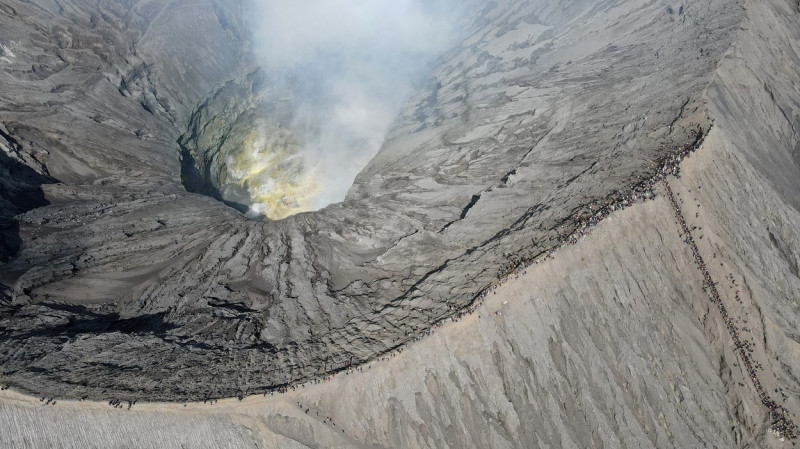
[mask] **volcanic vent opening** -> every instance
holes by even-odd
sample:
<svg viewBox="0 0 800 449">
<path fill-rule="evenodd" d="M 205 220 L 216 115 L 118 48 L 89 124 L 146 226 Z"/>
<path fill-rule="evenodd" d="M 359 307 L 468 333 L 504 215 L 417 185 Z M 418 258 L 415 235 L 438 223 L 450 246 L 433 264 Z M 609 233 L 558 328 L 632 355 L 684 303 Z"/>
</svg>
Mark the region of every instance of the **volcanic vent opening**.
<svg viewBox="0 0 800 449">
<path fill-rule="evenodd" d="M 265 216 L 274 220 L 281 219 L 299 212 L 312 210 L 315 196 L 319 193 L 320 187 L 315 178 L 316 167 L 310 167 L 291 133 L 284 128 L 271 129 L 267 126 L 262 126 L 246 135 L 241 148 L 236 154 L 230 154 L 225 158 L 226 174 L 226 182 L 221 189 L 221 196 L 227 200 L 249 205 L 247 215 L 253 217 Z"/>
<path fill-rule="evenodd" d="M 227 83 L 211 95 L 193 114 L 188 131 L 180 138 L 182 181 L 188 191 L 211 196 L 242 212 L 251 218 L 279 220 L 298 213 L 313 210 L 325 205 L 318 202 L 322 189 L 319 163 L 308 152 L 308 136 L 318 134 L 294 102 L 289 82 L 270 78 L 259 70 L 244 79 Z"/>
<path fill-rule="evenodd" d="M 335 2 L 315 0 L 312 7 L 283 2 L 260 2 L 247 17 L 251 29 L 253 68 L 262 67 L 249 75 L 229 82 L 210 94 L 194 113 L 187 133 L 179 139 L 183 164 L 182 177 L 187 190 L 215 197 L 255 218 L 281 219 L 296 213 L 313 210 L 344 200 L 356 176 L 380 149 L 399 113 L 416 90 L 430 83 L 436 60 L 458 42 L 459 29 L 455 19 L 473 8 L 455 8 L 450 0 L 377 2 L 362 0 Z"/>
</svg>

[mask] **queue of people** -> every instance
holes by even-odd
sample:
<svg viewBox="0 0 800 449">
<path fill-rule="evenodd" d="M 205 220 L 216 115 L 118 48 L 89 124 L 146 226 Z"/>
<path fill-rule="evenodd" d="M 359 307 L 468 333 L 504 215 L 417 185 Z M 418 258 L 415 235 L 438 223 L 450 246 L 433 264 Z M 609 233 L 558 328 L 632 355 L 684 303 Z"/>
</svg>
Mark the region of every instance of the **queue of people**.
<svg viewBox="0 0 800 449">
<path fill-rule="evenodd" d="M 692 230 L 687 223 L 680 206 L 669 184 L 665 178 L 664 183 L 667 194 L 679 224 L 684 234 L 684 240 L 690 247 L 696 264 L 702 273 L 704 281 L 704 289 L 708 294 L 710 299 L 718 308 L 736 349 L 763 405 L 769 409 L 772 420 L 771 425 L 771 431 L 780 438 L 794 439 L 798 437 L 798 426 L 787 416 L 789 411 L 770 398 L 759 380 L 757 370 L 761 367 L 751 356 L 753 350 L 750 341 L 743 341 L 737 328 L 728 312 L 726 307 L 717 289 L 717 283 L 713 281 L 707 266 L 692 235 Z M 737 290 L 737 300 L 739 292 Z"/>
</svg>

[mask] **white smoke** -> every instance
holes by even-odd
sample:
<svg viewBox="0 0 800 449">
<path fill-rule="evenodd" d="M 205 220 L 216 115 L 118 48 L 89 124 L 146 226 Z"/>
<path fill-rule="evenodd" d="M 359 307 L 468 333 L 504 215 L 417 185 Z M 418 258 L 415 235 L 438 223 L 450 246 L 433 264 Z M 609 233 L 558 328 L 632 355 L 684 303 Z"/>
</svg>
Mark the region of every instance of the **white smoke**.
<svg viewBox="0 0 800 449">
<path fill-rule="evenodd" d="M 300 105 L 297 112 L 306 127 L 314 129 L 314 138 L 305 143 L 304 154 L 321 188 L 314 202 L 314 209 L 343 200 L 356 175 L 379 149 L 391 124 L 416 84 L 427 75 L 434 60 L 454 42 L 454 20 L 450 17 L 449 0 L 252 0 L 249 17 L 258 62 L 270 71 L 289 75 L 297 80 L 297 92 L 301 96 L 292 102 Z"/>
</svg>

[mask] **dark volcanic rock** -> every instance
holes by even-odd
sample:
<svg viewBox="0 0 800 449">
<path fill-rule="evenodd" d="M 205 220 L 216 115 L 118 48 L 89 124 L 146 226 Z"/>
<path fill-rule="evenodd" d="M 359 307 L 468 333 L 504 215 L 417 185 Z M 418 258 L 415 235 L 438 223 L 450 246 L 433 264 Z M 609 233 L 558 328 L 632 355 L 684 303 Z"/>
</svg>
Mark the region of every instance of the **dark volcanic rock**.
<svg viewBox="0 0 800 449">
<path fill-rule="evenodd" d="M 277 221 L 255 222 L 210 197 L 186 192 L 181 183 L 181 145 L 194 159 L 196 191 L 214 193 L 204 180 L 218 167 L 203 159 L 197 139 L 219 146 L 220 136 L 202 130 L 211 121 L 242 127 L 236 101 L 223 117 L 204 113 L 227 81 L 242 87 L 257 69 L 248 60 L 241 7 L 232 2 L 73 2 L 39 7 L 14 2 L 0 13 L 4 47 L 0 119 L 31 174 L 24 189 L 41 189 L 48 204 L 17 216 L 23 249 L 0 272 L 14 299 L 0 317 L 0 371 L 10 384 L 28 391 L 53 395 L 177 400 L 258 392 L 357 364 L 418 337 L 433 324 L 467 306 L 508 267 L 507 253 L 532 257 L 545 253 L 584 219 L 655 170 L 657 160 L 696 140 L 696 130 L 709 128 L 705 93 L 742 17 L 738 2 L 713 0 L 678 9 L 645 1 L 493 2 L 473 11 L 461 43 L 449 51 L 397 120 L 383 148 L 357 178 L 344 202 Z"/>
</svg>

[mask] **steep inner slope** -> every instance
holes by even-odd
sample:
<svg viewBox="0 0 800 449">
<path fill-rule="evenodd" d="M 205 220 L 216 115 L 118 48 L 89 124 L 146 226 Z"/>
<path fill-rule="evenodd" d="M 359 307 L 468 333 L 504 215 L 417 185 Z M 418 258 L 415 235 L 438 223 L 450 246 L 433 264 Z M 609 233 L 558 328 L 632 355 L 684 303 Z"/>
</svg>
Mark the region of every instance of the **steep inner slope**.
<svg viewBox="0 0 800 449">
<path fill-rule="evenodd" d="M 262 70 L 257 70 L 240 81 L 226 83 L 209 98 L 193 113 L 188 132 L 179 139 L 181 150 L 181 179 L 187 190 L 216 198 L 255 219 L 264 218 L 278 220 L 297 213 L 312 210 L 313 199 L 320 189 L 313 170 L 302 151 L 309 127 L 297 122 L 293 83 L 283 77 L 270 77 Z"/>
<path fill-rule="evenodd" d="M 9 290 L 4 305 L 0 351 L 4 379 L 18 388 L 57 395 L 182 400 L 260 392 L 359 364 L 422 335 L 431 325 L 463 309 L 517 261 L 544 255 L 603 205 L 624 196 L 633 185 L 656 170 L 656 161 L 692 142 L 709 126 L 705 93 L 743 15 L 736 2 L 717 0 L 680 9 L 646 1 L 584 1 L 568 3 L 507 1 L 488 4 L 465 30 L 467 39 L 443 57 L 427 88 L 420 91 L 399 118 L 384 147 L 356 180 L 345 201 L 315 212 L 264 223 L 251 221 L 216 200 L 182 190 L 177 139 L 190 126 L 193 107 L 219 91 L 214 85 L 235 78 L 240 85 L 255 69 L 244 62 L 237 9 L 212 3 L 201 13 L 181 2 L 144 4 L 106 14 L 115 27 L 128 26 L 131 30 L 107 32 L 134 40 L 117 50 L 127 57 L 100 59 L 113 68 L 141 57 L 141 64 L 89 80 L 68 78 L 72 84 L 46 90 L 56 80 L 29 81 L 18 75 L 28 61 L 13 62 L 5 76 L 47 102 L 82 82 L 92 89 L 77 89 L 71 107 L 53 115 L 32 104 L 33 128 L 49 146 L 48 174 L 63 183 L 42 187 L 49 205 L 18 216 L 24 248 L 0 273 Z M 194 20 L 218 31 L 199 55 L 177 53 L 201 28 Z M 15 13 L 2 16 L 22 39 L 37 32 L 51 38 Z M 1 118 L 11 134 L 26 135 L 7 124 L 22 121 L 18 107 Z M 78 59 L 61 71 L 82 73 L 86 63 Z M 49 22 L 46 9 L 25 13 Z M 147 28 L 134 19 L 148 13 Z"/>
</svg>

